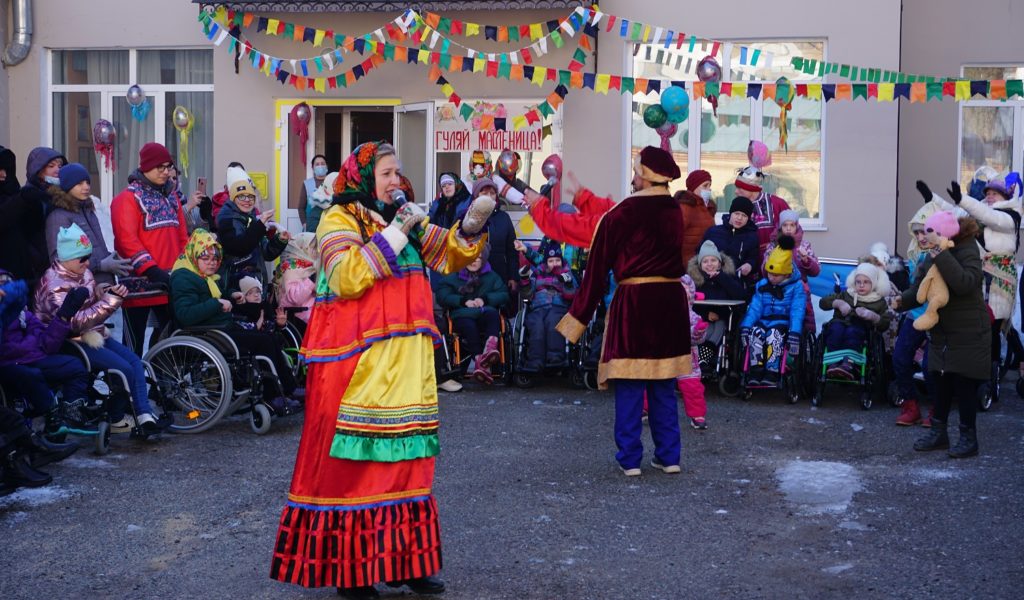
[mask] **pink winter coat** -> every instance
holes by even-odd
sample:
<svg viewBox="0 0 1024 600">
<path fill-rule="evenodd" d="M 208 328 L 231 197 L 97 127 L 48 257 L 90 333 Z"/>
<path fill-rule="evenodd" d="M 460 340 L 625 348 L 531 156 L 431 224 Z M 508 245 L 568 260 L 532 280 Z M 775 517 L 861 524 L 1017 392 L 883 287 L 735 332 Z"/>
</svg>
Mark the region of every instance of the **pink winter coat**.
<svg viewBox="0 0 1024 600">
<path fill-rule="evenodd" d="M 44 274 L 36 289 L 35 298 L 36 315 L 44 323 L 49 323 L 54 319 L 68 292 L 78 287 L 86 287 L 89 291 L 89 297 L 70 321 L 71 329 L 71 336 L 77 339 L 90 332 L 100 335 L 100 340 L 104 340 L 110 335 L 104 323 L 121 306 L 122 298 L 108 292 L 98 296 L 96 292 L 96 283 L 90 270 L 86 269 L 82 275 L 74 275 L 59 262 L 55 261 Z"/>
</svg>

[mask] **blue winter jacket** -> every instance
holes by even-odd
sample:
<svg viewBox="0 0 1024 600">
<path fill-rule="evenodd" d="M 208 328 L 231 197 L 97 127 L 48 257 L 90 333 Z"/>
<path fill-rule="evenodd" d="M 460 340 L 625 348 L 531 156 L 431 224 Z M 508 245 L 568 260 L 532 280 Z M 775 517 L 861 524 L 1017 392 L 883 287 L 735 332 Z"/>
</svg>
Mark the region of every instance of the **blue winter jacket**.
<svg viewBox="0 0 1024 600">
<path fill-rule="evenodd" d="M 757 284 L 741 328 L 750 328 L 758 324 L 766 328 L 787 328 L 790 333 L 802 333 L 803 323 L 806 310 L 806 295 L 799 272 L 795 272 L 789 279 L 777 286 L 770 284 L 767 278 L 761 279 Z M 781 288 L 781 299 L 775 296 Z"/>
</svg>

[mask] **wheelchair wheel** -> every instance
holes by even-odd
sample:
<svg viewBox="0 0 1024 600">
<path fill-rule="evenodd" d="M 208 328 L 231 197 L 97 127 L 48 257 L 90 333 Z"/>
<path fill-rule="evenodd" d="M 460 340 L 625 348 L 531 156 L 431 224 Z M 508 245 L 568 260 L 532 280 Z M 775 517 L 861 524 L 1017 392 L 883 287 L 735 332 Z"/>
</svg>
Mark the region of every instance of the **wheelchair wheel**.
<svg viewBox="0 0 1024 600">
<path fill-rule="evenodd" d="M 520 388 L 529 388 L 534 387 L 535 381 L 532 375 L 520 372 L 515 372 L 513 375 L 513 384 Z"/>
<path fill-rule="evenodd" d="M 991 408 L 994 398 L 992 382 L 985 382 L 977 388 L 976 394 L 978 402 L 978 407 L 980 411 L 987 412 Z"/>
<path fill-rule="evenodd" d="M 574 388 L 581 389 L 585 388 L 585 382 L 584 380 L 585 376 L 584 372 L 576 368 L 570 367 L 570 378 L 571 384 Z"/>
<path fill-rule="evenodd" d="M 212 344 L 202 339 L 186 336 L 175 336 L 157 343 L 147 354 L 145 359 L 152 367 L 157 388 L 173 418 L 170 430 L 182 433 L 197 433 L 207 430 L 226 414 L 232 402 L 232 391 L 231 370 L 227 362 Z"/>
<path fill-rule="evenodd" d="M 253 432 L 259 435 L 266 434 L 270 430 L 272 421 L 271 412 L 265 404 L 257 403 L 252 408 L 250 415 L 250 425 Z"/>
<path fill-rule="evenodd" d="M 585 387 L 589 390 L 599 390 L 598 373 L 595 371 L 585 371 L 583 375 L 583 379 Z"/>
<path fill-rule="evenodd" d="M 105 421 L 100 421 L 97 426 L 97 433 L 94 442 L 94 453 L 98 455 L 104 455 L 108 453 L 110 448 L 110 428 L 109 423 Z"/>
<path fill-rule="evenodd" d="M 724 396 L 734 397 L 738 396 L 742 390 L 741 380 L 738 374 L 729 372 L 719 378 L 719 390 Z"/>
</svg>

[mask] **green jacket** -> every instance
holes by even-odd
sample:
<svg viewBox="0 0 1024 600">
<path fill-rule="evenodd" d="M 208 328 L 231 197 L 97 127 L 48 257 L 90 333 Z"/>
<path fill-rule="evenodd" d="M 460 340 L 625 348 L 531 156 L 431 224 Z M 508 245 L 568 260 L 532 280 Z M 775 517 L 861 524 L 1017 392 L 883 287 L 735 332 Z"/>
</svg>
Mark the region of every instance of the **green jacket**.
<svg viewBox="0 0 1024 600">
<path fill-rule="evenodd" d="M 180 327 L 209 327 L 228 328 L 234 323 L 231 314 L 223 312 L 221 304 L 218 299 L 213 298 L 207 282 L 195 274 L 184 269 L 179 269 L 172 272 L 170 279 L 171 293 L 171 302 L 175 324 Z"/>
<path fill-rule="evenodd" d="M 875 327 L 880 331 L 884 331 L 889 327 L 890 319 L 887 313 L 887 304 L 884 298 L 871 302 L 863 302 L 855 305 L 852 294 L 847 290 L 843 290 L 842 292 L 824 297 L 819 301 L 819 308 L 823 310 L 834 310 L 833 318 L 845 322 L 849 322 L 853 319 L 858 318 L 855 313 L 856 308 L 863 307 L 879 315 L 880 319 Z M 851 306 L 852 311 L 847 315 L 843 316 L 838 309 L 834 309 L 833 305 L 836 300 L 842 300 Z"/>
<path fill-rule="evenodd" d="M 476 318 L 482 313 L 482 308 L 471 308 L 464 306 L 467 300 L 478 298 L 483 299 L 486 307 L 500 309 L 511 300 L 507 286 L 496 273 L 488 269 L 480 278 L 478 290 L 470 294 L 462 294 L 458 290 L 468 282 L 460 277 L 460 273 L 454 273 L 444 277 L 438 285 L 436 293 L 438 303 L 444 308 L 449 310 L 452 319 L 463 318 Z"/>
</svg>

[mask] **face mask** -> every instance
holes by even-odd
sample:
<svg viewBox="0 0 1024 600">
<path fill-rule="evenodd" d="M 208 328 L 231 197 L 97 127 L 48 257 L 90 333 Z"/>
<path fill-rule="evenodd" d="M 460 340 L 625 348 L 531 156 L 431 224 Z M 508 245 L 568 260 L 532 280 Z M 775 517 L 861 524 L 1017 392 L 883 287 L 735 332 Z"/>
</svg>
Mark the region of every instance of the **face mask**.
<svg viewBox="0 0 1024 600">
<path fill-rule="evenodd" d="M 702 199 L 706 202 L 709 202 L 712 198 L 712 194 L 711 190 L 707 189 L 703 189 L 705 190 L 701 190 L 700 195 Z"/>
<path fill-rule="evenodd" d="M 323 165 L 321 166 L 317 166 L 313 167 L 313 172 L 315 177 L 319 178 L 323 178 L 328 174 L 328 170 L 327 166 Z"/>
<path fill-rule="evenodd" d="M 51 185 L 60 185 L 60 181 L 58 177 L 49 176 L 45 176 L 44 179 L 45 182 Z"/>
</svg>

